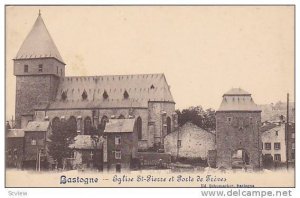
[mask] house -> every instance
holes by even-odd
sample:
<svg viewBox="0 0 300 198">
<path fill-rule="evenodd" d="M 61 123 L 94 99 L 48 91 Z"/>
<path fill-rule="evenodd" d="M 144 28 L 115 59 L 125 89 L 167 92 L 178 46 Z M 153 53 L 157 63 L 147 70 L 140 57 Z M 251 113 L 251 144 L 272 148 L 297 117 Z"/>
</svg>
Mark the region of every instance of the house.
<svg viewBox="0 0 300 198">
<path fill-rule="evenodd" d="M 250 168 L 261 168 L 261 139 L 260 135 L 261 117 L 261 109 L 255 103 L 250 93 L 240 88 L 233 88 L 225 93 L 220 106 L 216 113 L 216 139 L 217 161 L 217 167 L 232 168 L 237 163 L 242 163 Z M 242 152 L 241 159 L 234 158 L 234 156 L 238 156 Z"/>
<path fill-rule="evenodd" d="M 6 151 L 6 163 L 7 167 L 23 168 L 22 167 L 23 158 L 24 150 L 24 130 L 22 129 L 8 129 L 7 133 L 6 134 L 6 148 L 5 153 Z"/>
<path fill-rule="evenodd" d="M 74 142 L 68 146 L 73 150 L 73 153 L 72 158 L 69 159 L 72 166 L 72 169 L 84 169 L 88 168 L 102 170 L 103 168 L 103 145 L 104 139 L 100 137 L 87 135 L 78 135 L 74 138 Z"/>
<path fill-rule="evenodd" d="M 25 135 L 24 136 L 24 147 L 23 166 L 24 168 L 35 169 L 48 169 L 51 162 L 49 159 L 48 150 L 48 142 L 50 141 L 49 136 L 51 135 L 51 131 L 50 122 L 48 121 L 30 121 L 24 131 Z"/>
<path fill-rule="evenodd" d="M 105 140 L 103 148 L 104 150 L 104 164 L 108 171 L 113 170 L 119 172 L 122 170 L 128 170 L 132 164 L 132 160 L 137 157 L 136 155 L 138 151 L 138 144 L 137 146 L 138 138 L 138 131 L 137 133 L 138 124 L 135 119 L 110 119 L 106 124 L 104 132 L 104 136 Z"/>
<path fill-rule="evenodd" d="M 279 122 L 275 123 L 270 123 L 265 125 L 261 127 L 260 132 L 261 130 L 262 148 L 262 154 L 265 156 L 270 156 L 269 159 L 273 159 L 274 162 L 285 163 L 286 163 L 287 159 L 287 147 L 286 142 L 287 144 L 286 137 L 287 139 L 286 128 L 286 123 L 284 122 Z M 295 131 L 294 124 L 290 122 L 289 127 L 288 134 L 288 160 L 290 163 L 294 163 L 295 157 Z"/>
<path fill-rule="evenodd" d="M 165 145 L 165 153 L 171 153 L 172 158 L 201 158 L 202 160 L 206 160 L 208 155 L 208 150 L 215 150 L 215 134 L 207 131 L 189 122 L 180 127 L 175 131 L 167 135 L 164 140 Z"/>
</svg>

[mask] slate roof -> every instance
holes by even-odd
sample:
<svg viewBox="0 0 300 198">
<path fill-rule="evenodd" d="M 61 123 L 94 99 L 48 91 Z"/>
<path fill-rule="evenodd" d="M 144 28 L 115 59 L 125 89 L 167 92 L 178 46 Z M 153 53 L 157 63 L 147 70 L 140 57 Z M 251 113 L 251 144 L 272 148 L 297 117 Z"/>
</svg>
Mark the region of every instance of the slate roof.
<svg viewBox="0 0 300 198">
<path fill-rule="evenodd" d="M 64 63 L 62 58 L 55 44 L 48 31 L 40 14 L 39 14 L 30 32 L 22 44 L 15 58 L 16 59 L 20 59 L 41 58 L 45 58 L 49 57 L 54 58 L 58 60 L 63 63 Z"/>
<path fill-rule="evenodd" d="M 261 126 L 260 128 L 260 132 L 265 132 L 277 127 L 278 127 L 278 125 L 273 123 L 269 123 L 271 124 L 266 124 L 265 126 Z"/>
<path fill-rule="evenodd" d="M 106 124 L 104 132 L 107 133 L 124 133 L 133 132 L 134 129 L 135 119 L 110 119 Z"/>
<path fill-rule="evenodd" d="M 230 90 L 223 95 L 223 99 L 219 108 L 218 111 L 261 111 L 261 110 L 258 105 L 255 104 L 251 96 L 251 94 L 239 88 L 234 88 Z"/>
<path fill-rule="evenodd" d="M 93 139 L 92 139 L 90 135 L 77 135 L 74 139 L 74 143 L 69 145 L 70 148 L 75 149 L 95 149 L 96 145 L 96 144 Z M 104 140 L 101 136 L 97 145 L 97 149 L 101 149 L 103 144 Z"/>
<path fill-rule="evenodd" d="M 17 137 L 23 138 L 24 136 L 24 130 L 22 129 L 9 129 L 7 134 L 6 135 L 7 138 L 19 138 Z"/>
<path fill-rule="evenodd" d="M 224 94 L 223 96 L 227 96 L 242 95 L 251 95 L 250 93 L 240 88 L 233 88 L 231 89 Z"/>
<path fill-rule="evenodd" d="M 36 106 L 36 109 L 61 109 L 84 108 L 112 108 L 135 107 L 148 108 L 148 101 L 153 101 L 174 102 L 169 86 L 164 75 L 165 74 L 137 74 L 133 75 L 118 75 L 96 76 L 81 76 L 65 77 L 61 78 L 55 101 L 47 105 L 44 104 Z M 88 97 L 84 100 L 82 96 L 85 91 Z M 128 94 L 128 98 L 124 97 L 125 90 Z M 64 92 L 66 96 L 64 100 L 62 96 Z M 108 97 L 103 97 L 105 91 Z"/>
<path fill-rule="evenodd" d="M 26 128 L 23 130 L 27 132 L 32 131 L 39 131 L 43 132 L 48 130 L 50 123 L 49 121 L 32 121 L 28 123 Z"/>
</svg>

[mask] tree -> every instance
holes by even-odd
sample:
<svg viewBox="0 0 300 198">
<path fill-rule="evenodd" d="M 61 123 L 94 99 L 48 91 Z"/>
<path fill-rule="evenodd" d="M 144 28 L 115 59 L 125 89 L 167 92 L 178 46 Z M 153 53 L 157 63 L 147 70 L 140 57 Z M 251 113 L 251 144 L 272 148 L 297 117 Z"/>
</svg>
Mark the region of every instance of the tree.
<svg viewBox="0 0 300 198">
<path fill-rule="evenodd" d="M 176 112 L 178 115 L 178 122 L 179 126 L 181 126 L 185 124 L 186 122 L 190 122 L 204 129 L 211 131 L 216 129 L 216 123 L 215 114 L 215 110 L 210 108 L 206 110 L 202 110 L 204 109 L 200 106 L 195 106 L 197 107 L 192 106 L 187 109 L 183 109 L 182 111 L 178 110 L 176 110 Z"/>
<path fill-rule="evenodd" d="M 64 158 L 70 157 L 72 151 L 69 147 L 70 143 L 72 143 L 76 134 L 76 125 L 69 120 L 67 121 L 56 121 L 58 122 L 52 124 L 52 134 L 50 137 L 51 141 L 49 144 L 49 155 L 53 157 L 58 163 L 58 167 L 62 167 Z"/>
</svg>

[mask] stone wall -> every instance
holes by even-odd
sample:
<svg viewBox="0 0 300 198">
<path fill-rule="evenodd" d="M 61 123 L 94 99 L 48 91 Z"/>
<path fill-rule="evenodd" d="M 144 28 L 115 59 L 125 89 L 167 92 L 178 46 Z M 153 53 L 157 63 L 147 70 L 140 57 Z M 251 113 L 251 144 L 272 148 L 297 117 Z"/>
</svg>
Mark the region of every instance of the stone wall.
<svg viewBox="0 0 300 198">
<path fill-rule="evenodd" d="M 34 113 L 33 107 L 41 102 L 48 102 L 54 99 L 57 89 L 59 81 L 58 77 L 51 75 L 37 75 L 33 76 L 17 76 L 16 81 L 16 105 L 15 110 L 16 124 L 16 128 L 21 128 L 21 118 L 23 114 Z"/>
<path fill-rule="evenodd" d="M 208 155 L 208 151 L 210 150 L 214 150 L 215 148 L 215 134 L 213 134 L 191 123 L 187 123 L 181 127 L 177 130 L 166 136 L 164 141 L 165 145 L 165 152 L 170 153 L 171 153 L 172 157 L 177 157 L 177 151 L 178 153 L 178 157 L 193 158 L 199 158 L 206 159 Z M 178 149 L 177 144 L 177 140 L 181 140 L 181 145 Z"/>
<path fill-rule="evenodd" d="M 216 134 L 217 156 L 217 166 L 222 167 L 231 168 L 232 162 L 231 158 L 234 151 L 242 149 L 247 151 L 250 156 L 250 165 L 255 168 L 260 167 L 261 165 L 261 139 L 260 135 L 259 128 L 261 124 L 261 116 L 260 112 L 216 112 Z M 228 118 L 232 118 L 229 123 Z"/>
</svg>

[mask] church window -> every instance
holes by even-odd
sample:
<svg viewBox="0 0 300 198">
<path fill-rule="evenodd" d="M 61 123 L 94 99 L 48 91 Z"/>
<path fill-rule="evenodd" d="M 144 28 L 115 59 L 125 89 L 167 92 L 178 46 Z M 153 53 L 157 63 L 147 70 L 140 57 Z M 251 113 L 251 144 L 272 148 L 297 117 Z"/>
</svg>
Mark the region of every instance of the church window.
<svg viewBox="0 0 300 198">
<path fill-rule="evenodd" d="M 277 137 L 278 135 L 278 131 L 276 129 L 275 134 Z"/>
<path fill-rule="evenodd" d="M 150 89 L 154 89 L 155 88 L 153 84 L 152 84 L 150 88 Z"/>
<path fill-rule="evenodd" d="M 24 65 L 24 73 L 28 73 L 28 65 Z"/>
<path fill-rule="evenodd" d="M 123 95 L 124 97 L 124 99 L 128 99 L 129 97 L 129 95 L 127 91 L 125 90 Z"/>
<path fill-rule="evenodd" d="M 138 117 L 137 120 L 137 128 L 138 136 L 138 140 L 142 140 L 142 121 L 141 117 Z"/>
<path fill-rule="evenodd" d="M 38 71 L 41 72 L 43 72 L 43 65 L 41 64 L 40 63 Z"/>
<path fill-rule="evenodd" d="M 85 100 L 86 100 L 88 96 L 86 90 L 84 90 L 82 94 L 82 99 Z"/>
<path fill-rule="evenodd" d="M 92 126 L 92 122 L 90 117 L 86 117 L 84 121 L 84 133 L 85 135 L 89 135 L 91 132 Z"/>
<path fill-rule="evenodd" d="M 125 116 L 121 114 L 118 118 L 121 119 L 125 119 Z"/>
<path fill-rule="evenodd" d="M 65 91 L 64 90 L 61 96 L 61 98 L 64 102 L 67 98 L 67 95 Z"/>
<path fill-rule="evenodd" d="M 167 117 L 167 134 L 171 133 L 171 118 L 169 117 Z"/>
<path fill-rule="evenodd" d="M 118 135 L 116 136 L 115 137 L 115 145 L 120 145 L 121 143 L 121 137 L 122 136 Z"/>
<path fill-rule="evenodd" d="M 105 89 L 103 93 L 103 98 L 106 99 L 109 97 Z"/>
</svg>

